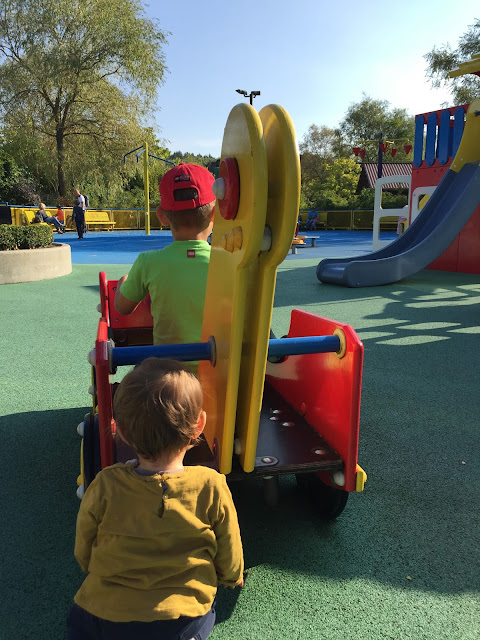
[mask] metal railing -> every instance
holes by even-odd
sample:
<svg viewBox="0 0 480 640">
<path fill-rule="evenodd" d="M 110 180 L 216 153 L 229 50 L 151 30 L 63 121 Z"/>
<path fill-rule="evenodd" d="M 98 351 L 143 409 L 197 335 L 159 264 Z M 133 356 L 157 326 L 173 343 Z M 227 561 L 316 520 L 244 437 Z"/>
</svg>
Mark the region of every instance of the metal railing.
<svg viewBox="0 0 480 640">
<path fill-rule="evenodd" d="M 344 210 L 318 210 L 318 221 L 317 230 L 373 230 L 374 209 L 346 209 Z M 89 211 L 107 211 L 111 221 L 116 223 L 115 230 L 145 230 L 145 217 L 143 208 L 128 209 L 124 208 L 102 208 L 96 209 L 90 208 Z M 25 225 L 29 223 L 30 214 L 36 211 L 38 207 L 27 207 L 11 205 L 12 223 L 18 225 Z M 384 209 L 388 217 L 383 218 L 381 228 L 384 230 L 396 227 L 397 216 L 392 214 L 391 221 L 388 216 L 388 209 Z M 66 228 L 73 228 L 71 223 L 72 207 L 63 207 Z M 156 216 L 152 216 L 150 223 L 151 228 L 156 230 L 165 229 L 160 223 Z M 300 210 L 299 215 L 301 222 L 301 229 L 304 229 L 308 214 L 308 210 Z M 56 207 L 49 207 L 48 211 L 55 215 Z"/>
<path fill-rule="evenodd" d="M 370 209 L 366 210 L 362 209 L 346 209 L 344 210 L 318 210 L 318 220 L 320 224 L 317 226 L 317 230 L 373 230 L 374 209 Z M 398 216 L 393 213 L 394 209 L 392 209 L 392 216 L 388 216 L 388 209 L 385 209 L 386 216 L 384 216 L 381 225 L 381 230 L 396 229 Z M 300 210 L 301 225 L 301 229 L 303 228 L 307 219 L 308 210 Z"/>
</svg>

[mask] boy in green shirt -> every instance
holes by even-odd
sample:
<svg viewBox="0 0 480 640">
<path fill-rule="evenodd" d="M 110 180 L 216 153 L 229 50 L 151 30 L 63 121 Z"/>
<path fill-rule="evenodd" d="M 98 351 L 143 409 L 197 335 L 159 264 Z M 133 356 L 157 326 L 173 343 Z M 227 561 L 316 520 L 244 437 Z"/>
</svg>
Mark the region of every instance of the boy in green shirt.
<svg viewBox="0 0 480 640">
<path fill-rule="evenodd" d="M 215 621 L 214 602 L 218 584 L 233 588 L 243 584 L 243 553 L 236 511 L 224 476 L 207 467 L 182 465 L 185 454 L 202 432 L 206 422 L 201 385 L 197 378 L 181 362 L 149 357 L 127 374 L 114 395 L 114 413 L 118 433 L 135 451 L 138 459 L 116 464 L 100 471 L 88 488 L 82 500 L 77 520 L 75 556 L 87 576 L 76 595 L 67 620 L 67 640 L 115 640 L 140 639 L 187 640 L 208 638 Z"/>
<path fill-rule="evenodd" d="M 200 342 L 210 251 L 207 239 L 212 230 L 215 199 L 212 189 L 215 178 L 207 169 L 198 165 L 182 163 L 168 171 L 163 177 L 159 186 L 161 203 L 157 210 L 157 215 L 161 223 L 170 226 L 174 240 L 172 244 L 161 250 L 145 252 L 139 255 L 128 274 L 119 279 L 115 300 L 115 307 L 120 314 L 131 314 L 149 292 L 151 300 L 151 311 L 154 322 L 153 336 L 155 344 L 175 344 Z"/>
</svg>

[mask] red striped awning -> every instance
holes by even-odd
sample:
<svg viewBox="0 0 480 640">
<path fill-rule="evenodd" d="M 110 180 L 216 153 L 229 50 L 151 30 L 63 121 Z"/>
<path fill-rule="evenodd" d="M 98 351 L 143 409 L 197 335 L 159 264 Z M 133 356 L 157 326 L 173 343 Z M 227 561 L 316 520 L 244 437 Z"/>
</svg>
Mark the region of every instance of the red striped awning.
<svg viewBox="0 0 480 640">
<path fill-rule="evenodd" d="M 362 182 L 362 188 L 374 188 L 376 180 L 378 179 L 378 163 L 373 163 L 365 162 L 361 164 L 362 170 L 359 180 L 359 187 Z M 412 162 L 407 162 L 405 163 L 399 162 L 382 163 L 382 177 L 385 177 L 399 175 L 411 175 L 412 171 Z M 392 182 L 384 185 L 383 189 L 408 189 L 409 185 L 406 183 L 396 183 Z"/>
</svg>

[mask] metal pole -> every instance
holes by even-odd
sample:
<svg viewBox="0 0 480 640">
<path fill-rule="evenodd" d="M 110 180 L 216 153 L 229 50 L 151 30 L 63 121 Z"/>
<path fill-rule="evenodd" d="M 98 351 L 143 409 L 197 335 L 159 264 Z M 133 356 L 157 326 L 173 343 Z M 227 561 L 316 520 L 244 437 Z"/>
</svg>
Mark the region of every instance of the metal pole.
<svg viewBox="0 0 480 640">
<path fill-rule="evenodd" d="M 148 149 L 148 144 L 149 143 L 145 142 L 144 165 L 144 178 L 145 200 L 145 225 L 146 235 L 150 235 L 150 220 L 149 197 L 149 185 L 148 162 L 148 156 L 149 158 Z"/>
<path fill-rule="evenodd" d="M 381 178 L 383 173 L 383 152 L 380 145 L 382 144 L 383 138 L 383 134 L 381 131 L 379 135 L 378 156 L 378 178 Z"/>
</svg>

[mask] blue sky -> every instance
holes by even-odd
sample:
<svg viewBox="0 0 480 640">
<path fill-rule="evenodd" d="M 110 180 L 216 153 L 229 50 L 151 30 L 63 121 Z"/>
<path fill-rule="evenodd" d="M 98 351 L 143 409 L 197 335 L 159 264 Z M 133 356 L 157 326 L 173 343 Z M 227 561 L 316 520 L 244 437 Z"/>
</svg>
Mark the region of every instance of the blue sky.
<svg viewBox="0 0 480 640">
<path fill-rule="evenodd" d="M 478 0 L 447 1 L 443 0 L 364 0 L 325 1 L 321 0 L 212 0 L 205 2 L 198 0 L 156 0 L 147 5 L 147 15 L 157 18 L 163 30 L 171 32 L 165 51 L 168 72 L 158 94 L 157 125 L 170 150 L 205 154 L 220 155 L 224 127 L 231 108 L 243 99 L 234 89 L 260 90 L 262 94 L 253 101 L 257 110 L 270 103 L 281 104 L 291 115 L 299 142 L 312 123 L 336 128 L 350 104 L 360 101 L 363 92 L 372 98 L 386 100 L 393 106 L 404 108 L 413 115 L 439 108 L 444 101 L 450 103 L 447 90 L 433 90 L 425 77 L 426 60 L 422 57 L 434 47 L 449 43 L 455 49 L 459 38 L 480 14 Z"/>
</svg>

